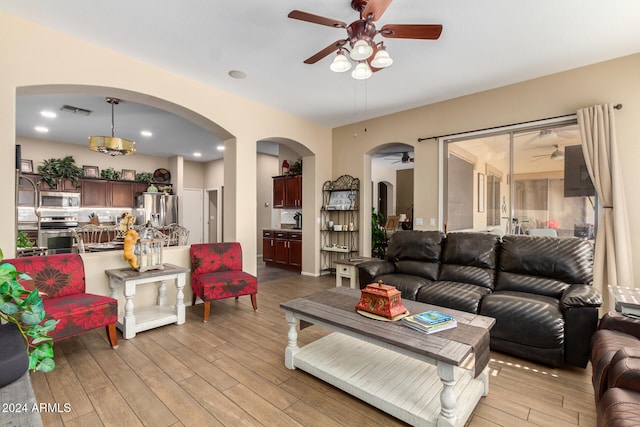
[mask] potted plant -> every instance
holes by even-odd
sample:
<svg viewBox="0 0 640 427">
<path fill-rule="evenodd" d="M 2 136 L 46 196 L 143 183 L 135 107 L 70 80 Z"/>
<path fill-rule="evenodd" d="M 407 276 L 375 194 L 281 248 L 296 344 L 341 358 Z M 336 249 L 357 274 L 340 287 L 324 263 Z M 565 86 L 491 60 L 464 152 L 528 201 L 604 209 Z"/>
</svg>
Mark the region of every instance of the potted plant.
<svg viewBox="0 0 640 427">
<path fill-rule="evenodd" d="M 34 246 L 34 242 L 28 235 L 28 234 L 23 231 L 19 230 L 17 233 L 17 247 L 20 248 L 30 248 Z"/>
<path fill-rule="evenodd" d="M 384 259 L 386 254 L 386 237 L 384 227 L 384 215 L 380 212 L 375 213 L 375 208 L 372 208 L 372 256 L 379 258 Z"/>
<path fill-rule="evenodd" d="M 56 326 L 59 321 L 51 319 L 44 322 L 45 314 L 42 299 L 38 290 L 28 291 L 20 283 L 20 279 L 29 279 L 28 275 L 18 272 L 12 264 L 2 263 L 3 255 L 0 249 L 0 319 L 4 322 L 15 324 L 25 341 L 29 363 L 29 369 L 34 371 L 51 372 L 55 367 L 53 345 L 53 341 L 49 334 Z"/>
<path fill-rule="evenodd" d="M 78 188 L 80 184 L 80 179 L 82 179 L 84 175 L 84 170 L 76 165 L 73 156 L 67 156 L 63 158 L 52 158 L 43 161 L 43 164 L 38 166 L 38 172 L 41 174 L 42 178 L 50 187 L 55 188 L 59 180 L 64 179 L 69 179 L 75 188 Z"/>
<path fill-rule="evenodd" d="M 102 169 L 101 172 L 101 178 L 109 180 L 118 180 L 120 177 L 120 171 L 118 171 L 111 167 L 107 167 L 109 168 Z"/>
<path fill-rule="evenodd" d="M 136 174 L 136 181 L 139 182 L 143 182 L 149 184 L 150 184 L 153 179 L 153 174 L 149 172 L 141 172 Z"/>
</svg>

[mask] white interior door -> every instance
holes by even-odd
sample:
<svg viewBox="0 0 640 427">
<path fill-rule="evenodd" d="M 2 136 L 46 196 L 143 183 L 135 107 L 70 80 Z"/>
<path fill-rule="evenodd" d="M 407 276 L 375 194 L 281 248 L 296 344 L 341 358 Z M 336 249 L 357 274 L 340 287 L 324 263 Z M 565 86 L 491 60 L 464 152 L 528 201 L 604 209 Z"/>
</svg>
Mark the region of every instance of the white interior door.
<svg viewBox="0 0 640 427">
<path fill-rule="evenodd" d="M 204 209 L 203 202 L 203 190 L 199 189 L 183 189 L 183 222 L 184 220 L 183 226 L 189 230 L 189 238 L 188 243 L 189 245 L 203 242 L 203 213 Z"/>
</svg>

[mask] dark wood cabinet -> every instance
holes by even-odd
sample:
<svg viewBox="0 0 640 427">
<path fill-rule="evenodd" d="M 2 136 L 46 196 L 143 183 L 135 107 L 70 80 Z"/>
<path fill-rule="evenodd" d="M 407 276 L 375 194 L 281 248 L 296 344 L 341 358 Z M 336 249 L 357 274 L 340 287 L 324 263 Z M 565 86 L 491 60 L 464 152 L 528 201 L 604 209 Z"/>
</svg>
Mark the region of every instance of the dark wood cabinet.
<svg viewBox="0 0 640 427">
<path fill-rule="evenodd" d="M 302 208 L 302 176 L 300 175 L 289 176 L 281 176 L 273 177 L 273 208 Z"/>
<path fill-rule="evenodd" d="M 83 179 L 81 187 L 81 205 L 84 207 L 106 207 L 108 202 L 109 181 L 105 180 L 97 180 Z"/>
<path fill-rule="evenodd" d="M 116 207 L 129 208 L 133 207 L 134 201 L 134 194 L 133 190 L 134 184 L 133 182 L 117 181 L 111 181 L 111 194 L 110 207 Z"/>
<path fill-rule="evenodd" d="M 49 186 L 40 176 L 39 182 L 40 180 L 39 189 L 42 191 L 48 191 L 71 192 L 77 192 L 81 189 L 75 187 L 72 180 L 68 179 L 64 179 L 58 180 L 56 187 Z"/>
<path fill-rule="evenodd" d="M 275 245 L 274 233 L 272 230 L 263 230 L 263 262 L 273 262 L 275 255 L 275 250 L 274 243 Z"/>
<path fill-rule="evenodd" d="M 263 260 L 267 265 L 279 267 L 301 272 L 302 256 L 302 234 L 299 232 L 293 232 L 277 230 L 263 230 Z"/>
</svg>

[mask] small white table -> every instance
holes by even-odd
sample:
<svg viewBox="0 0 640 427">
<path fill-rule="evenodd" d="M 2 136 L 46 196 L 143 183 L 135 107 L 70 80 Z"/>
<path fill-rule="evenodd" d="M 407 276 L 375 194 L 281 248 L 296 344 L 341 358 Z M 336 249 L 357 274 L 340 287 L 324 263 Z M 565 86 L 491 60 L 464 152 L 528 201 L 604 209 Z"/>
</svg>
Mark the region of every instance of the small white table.
<svg viewBox="0 0 640 427">
<path fill-rule="evenodd" d="M 358 271 L 357 267 L 360 263 L 371 260 L 375 258 L 363 257 L 355 257 L 357 258 L 343 259 L 335 260 L 334 262 L 336 265 L 336 287 L 342 287 L 342 279 L 345 278 L 349 279 L 350 283 L 349 284 L 351 289 L 357 289 L 359 286 Z"/>
<path fill-rule="evenodd" d="M 111 292 L 111 297 L 117 299 L 118 288 L 122 285 L 125 298 L 124 316 L 122 318 L 119 311 L 117 326 L 122 332 L 125 339 L 135 338 L 136 333 L 168 324 L 175 323 L 179 325 L 185 323 L 185 310 L 183 289 L 185 285 L 186 275 L 189 269 L 170 264 L 164 264 L 164 270 L 150 270 L 143 272 L 139 272 L 132 268 L 125 268 L 105 270 L 105 274 L 109 277 L 109 285 Z M 159 282 L 157 305 L 139 309 L 134 313 L 134 299 L 137 285 Z M 167 306 L 166 285 L 166 280 L 175 280 L 176 291 L 176 306 Z"/>
</svg>

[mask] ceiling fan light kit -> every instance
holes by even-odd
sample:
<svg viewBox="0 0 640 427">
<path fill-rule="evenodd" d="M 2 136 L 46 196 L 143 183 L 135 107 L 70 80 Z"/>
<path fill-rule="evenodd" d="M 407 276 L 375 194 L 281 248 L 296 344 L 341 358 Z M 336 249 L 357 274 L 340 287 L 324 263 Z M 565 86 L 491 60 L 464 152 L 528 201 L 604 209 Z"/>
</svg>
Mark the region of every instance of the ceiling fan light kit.
<svg viewBox="0 0 640 427">
<path fill-rule="evenodd" d="M 111 104 L 111 136 L 90 136 L 88 149 L 112 156 L 125 155 L 130 155 L 135 153 L 135 142 L 125 139 L 115 137 L 114 116 L 114 105 L 119 104 L 120 100 L 117 98 L 107 97 L 105 101 Z"/>
<path fill-rule="evenodd" d="M 305 60 L 304 63 L 313 64 L 330 54 L 337 51 L 337 55 L 330 66 L 331 70 L 335 72 L 344 72 L 349 70 L 353 67 L 344 52 L 349 52 L 349 58 L 358 63 L 351 74 L 353 78 L 361 80 L 369 78 L 375 72 L 392 65 L 393 61 L 382 42 L 376 43 L 374 39 L 378 34 L 386 38 L 395 38 L 435 40 L 440 37 L 443 25 L 405 24 L 387 24 L 377 31 L 374 22 L 380 19 L 392 0 L 351 0 L 351 8 L 360 13 L 360 18 L 348 25 L 344 22 L 296 10 L 289 13 L 287 17 L 299 20 L 346 30 L 348 37 L 342 40 L 338 40 Z M 351 49 L 344 48 L 348 43 Z"/>
</svg>

